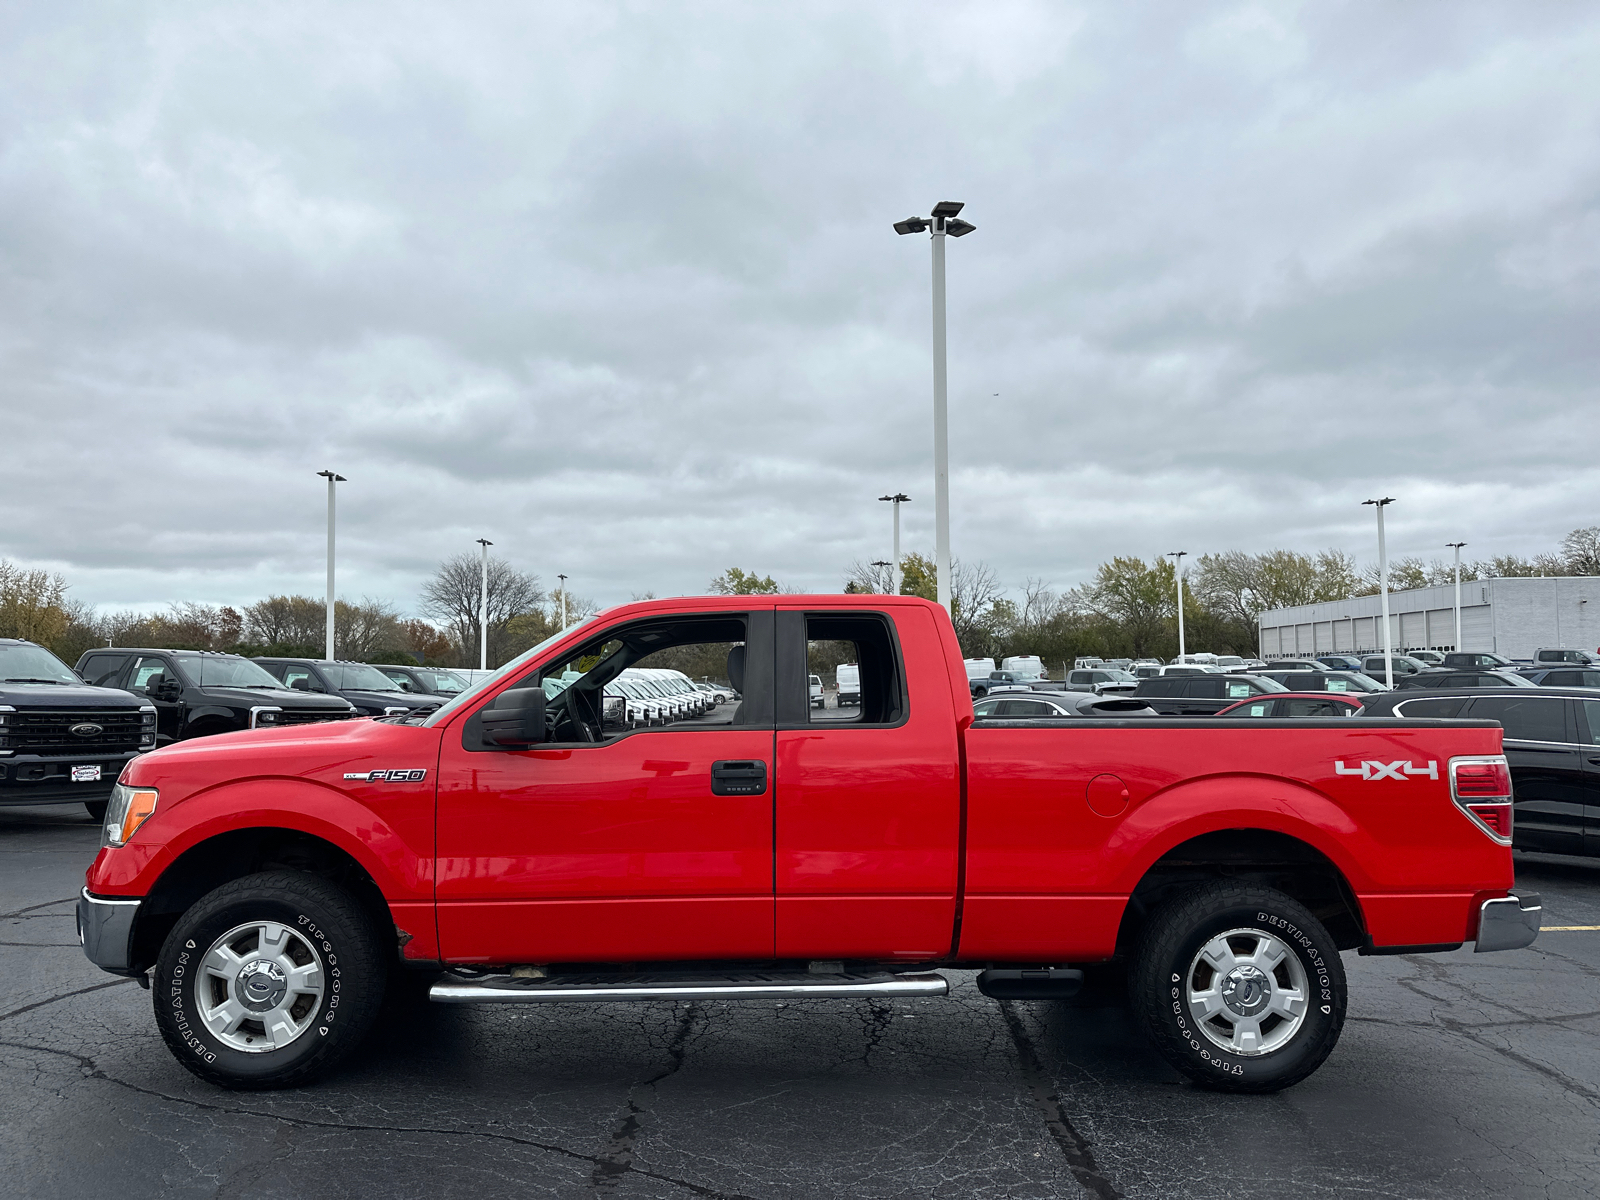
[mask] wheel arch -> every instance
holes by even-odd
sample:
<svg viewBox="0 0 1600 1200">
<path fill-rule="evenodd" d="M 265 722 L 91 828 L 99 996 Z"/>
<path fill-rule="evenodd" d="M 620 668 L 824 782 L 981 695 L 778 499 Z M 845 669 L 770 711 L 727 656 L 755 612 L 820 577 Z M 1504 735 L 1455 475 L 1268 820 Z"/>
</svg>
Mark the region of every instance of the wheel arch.
<svg viewBox="0 0 1600 1200">
<path fill-rule="evenodd" d="M 1340 950 L 1359 948 L 1368 942 L 1366 922 L 1359 899 L 1345 874 L 1331 858 L 1309 841 L 1270 827 L 1217 828 L 1188 838 L 1169 848 L 1147 867 L 1130 895 L 1118 929 L 1117 952 L 1121 957 L 1131 953 L 1152 913 L 1168 899 L 1196 883 L 1231 879 L 1246 880 L 1279 890 L 1303 904 L 1324 924 Z"/>
<path fill-rule="evenodd" d="M 130 967 L 139 972 L 155 963 L 164 941 L 183 912 L 203 896 L 228 881 L 270 870 L 294 870 L 328 879 L 350 895 L 368 917 L 386 955 L 398 956 L 399 944 L 388 902 L 371 874 L 352 854 L 328 840 L 302 830 L 278 826 L 260 826 L 224 831 L 204 839 L 187 848 L 166 867 L 142 902 L 134 931 Z"/>
</svg>

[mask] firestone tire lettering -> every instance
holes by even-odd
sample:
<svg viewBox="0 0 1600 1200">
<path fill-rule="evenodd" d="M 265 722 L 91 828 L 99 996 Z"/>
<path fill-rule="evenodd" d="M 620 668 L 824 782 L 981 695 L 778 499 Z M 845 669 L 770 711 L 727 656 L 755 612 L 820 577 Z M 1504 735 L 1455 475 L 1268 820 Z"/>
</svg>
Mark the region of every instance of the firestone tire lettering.
<svg viewBox="0 0 1600 1200">
<path fill-rule="evenodd" d="M 1332 939 L 1315 916 L 1290 897 L 1267 887 L 1244 883 L 1222 882 L 1201 885 L 1167 903 L 1152 916 L 1143 936 L 1131 976 L 1131 999 L 1156 1047 L 1170 1065 L 1201 1086 L 1221 1091 L 1270 1092 L 1295 1084 L 1316 1070 L 1336 1045 L 1345 1016 L 1346 992 L 1342 963 Z M 1246 1056 L 1222 1048 L 1194 1025 L 1186 994 L 1189 984 L 1184 975 L 1206 941 L 1226 931 L 1254 927 L 1278 937 L 1299 960 L 1306 977 L 1306 1012 L 1300 1025 L 1286 1043 L 1268 1052 Z"/>
<path fill-rule="evenodd" d="M 297 872 L 281 871 L 254 875 L 223 885 L 202 898 L 180 917 L 159 957 L 156 977 L 164 982 L 154 1003 L 158 1027 L 176 1058 L 201 1079 L 229 1088 L 256 1089 L 298 1086 L 329 1070 L 359 1044 L 377 1015 L 386 976 L 385 960 L 368 918 L 351 898 L 324 878 Z M 196 951 L 245 920 L 272 920 L 307 932 L 321 954 L 327 985 L 314 1037 L 309 1029 L 279 1049 L 248 1053 L 216 1040 L 200 1016 L 196 991 L 215 976 L 197 968 Z"/>
</svg>

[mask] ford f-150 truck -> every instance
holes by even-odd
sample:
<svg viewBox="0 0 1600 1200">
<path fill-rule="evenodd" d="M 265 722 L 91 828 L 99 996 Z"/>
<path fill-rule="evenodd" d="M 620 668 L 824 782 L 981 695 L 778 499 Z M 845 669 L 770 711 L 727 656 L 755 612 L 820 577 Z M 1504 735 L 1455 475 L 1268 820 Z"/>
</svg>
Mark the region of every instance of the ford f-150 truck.
<svg viewBox="0 0 1600 1200">
<path fill-rule="evenodd" d="M 986 995 L 1030 1000 L 1068 995 L 1095 963 L 1125 968 L 1129 1001 L 1163 1056 L 1198 1084 L 1233 1091 L 1272 1091 L 1307 1077 L 1333 1049 L 1346 1016 L 1342 954 L 1504 949 L 1530 944 L 1541 921 L 1538 897 L 1512 893 L 1510 781 L 1495 722 L 1409 719 L 975 719 L 960 648 L 943 609 L 915 597 L 725 596 L 627 604 L 560 633 L 431 713 L 222 734 L 138 756 L 122 772 L 77 912 L 85 953 L 102 968 L 147 982 L 164 1040 L 194 1074 L 230 1088 L 293 1086 L 326 1071 L 368 1033 L 386 985 L 421 977 L 439 1003 L 505 1003 L 937 995 L 948 989 L 940 968 L 973 968 Z M 606 728 L 603 689 L 629 667 L 727 673 L 742 700 L 655 728 Z M 813 709 L 808 676 L 844 653 L 859 666 L 860 704 Z"/>
</svg>

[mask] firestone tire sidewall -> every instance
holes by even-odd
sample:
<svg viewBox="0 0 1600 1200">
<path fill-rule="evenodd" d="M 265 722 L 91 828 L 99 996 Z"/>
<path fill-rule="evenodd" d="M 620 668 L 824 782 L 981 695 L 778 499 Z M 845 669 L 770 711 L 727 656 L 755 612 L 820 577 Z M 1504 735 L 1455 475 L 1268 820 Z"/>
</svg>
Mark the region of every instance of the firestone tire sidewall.
<svg viewBox="0 0 1600 1200">
<path fill-rule="evenodd" d="M 158 1026 L 172 1051 L 186 1067 L 207 1081 L 238 1089 L 285 1087 L 307 1082 L 355 1046 L 370 1024 L 360 992 L 383 985 L 381 977 L 359 978 L 382 971 L 373 954 L 370 939 L 347 914 L 308 895 L 273 895 L 244 892 L 220 905 L 208 906 L 196 920 L 181 919 L 166 941 L 152 977 L 152 991 Z M 238 925 L 253 920 L 273 920 L 292 928 L 312 943 L 322 961 L 325 984 L 322 1000 L 309 1028 L 284 1049 L 260 1053 L 240 1051 L 221 1042 L 209 1031 L 198 1010 L 196 994 L 200 963 L 217 938 Z"/>
<path fill-rule="evenodd" d="M 1348 996 L 1343 966 L 1331 936 L 1310 913 L 1286 897 L 1281 904 L 1270 900 L 1215 908 L 1185 931 L 1151 940 L 1138 963 L 1138 990 L 1146 1021 L 1160 1049 L 1171 1064 L 1199 1085 L 1218 1090 L 1252 1092 L 1275 1091 L 1298 1082 L 1316 1070 L 1331 1052 L 1342 1030 Z M 1263 1055 L 1242 1057 L 1212 1042 L 1196 1025 L 1188 1007 L 1186 974 L 1202 946 L 1218 933 L 1241 928 L 1257 929 L 1281 939 L 1299 959 L 1307 978 L 1308 1007 L 1304 1022 L 1287 1046 Z"/>
</svg>

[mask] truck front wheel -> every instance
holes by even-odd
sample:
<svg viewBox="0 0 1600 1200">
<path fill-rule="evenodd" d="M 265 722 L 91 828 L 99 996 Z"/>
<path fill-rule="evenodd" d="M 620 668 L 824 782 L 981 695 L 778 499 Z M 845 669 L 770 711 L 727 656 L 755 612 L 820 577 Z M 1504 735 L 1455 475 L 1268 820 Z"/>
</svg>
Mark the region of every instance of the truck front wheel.
<svg viewBox="0 0 1600 1200">
<path fill-rule="evenodd" d="M 158 1028 L 177 1059 L 198 1077 L 231 1089 L 262 1089 L 298 1086 L 326 1071 L 356 1047 L 370 1028 L 382 1001 L 387 968 L 368 919 L 345 893 L 320 876 L 277 870 L 245 877 L 214 889 L 183 914 L 167 938 L 154 971 L 151 988 Z"/>
<path fill-rule="evenodd" d="M 1244 883 L 1220 882 L 1201 885 L 1168 902 L 1154 914 L 1144 934 L 1130 980 L 1133 1003 L 1159 1052 L 1174 1068 L 1204 1088 L 1235 1092 L 1272 1092 L 1295 1084 L 1316 1071 L 1337 1043 L 1346 1012 L 1346 983 L 1338 950 L 1325 928 L 1303 905 L 1275 889 Z"/>
</svg>

